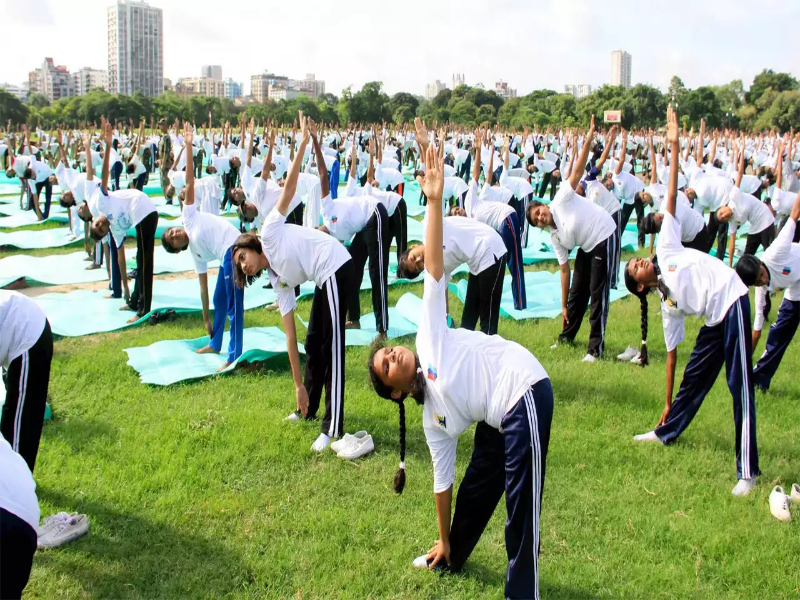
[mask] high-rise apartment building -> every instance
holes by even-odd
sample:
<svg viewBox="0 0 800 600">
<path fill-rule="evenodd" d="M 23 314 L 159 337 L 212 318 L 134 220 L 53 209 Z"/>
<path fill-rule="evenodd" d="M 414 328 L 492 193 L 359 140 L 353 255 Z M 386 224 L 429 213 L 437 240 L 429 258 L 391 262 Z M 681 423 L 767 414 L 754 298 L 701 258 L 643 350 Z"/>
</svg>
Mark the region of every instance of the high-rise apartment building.
<svg viewBox="0 0 800 600">
<path fill-rule="evenodd" d="M 621 86 L 628 90 L 631 86 L 631 70 L 632 56 L 623 50 L 612 51 L 612 64 L 611 85 L 617 86 Z"/>
<path fill-rule="evenodd" d="M 464 73 L 458 74 L 457 73 L 452 75 L 452 89 L 454 90 L 460 85 L 465 85 L 465 77 Z"/>
<path fill-rule="evenodd" d="M 103 70 L 93 69 L 85 67 L 72 75 L 75 95 L 81 96 L 86 94 L 90 90 L 94 88 L 99 88 L 107 90 L 107 72 Z"/>
<path fill-rule="evenodd" d="M 438 94 L 438 93 L 446 88 L 445 84 L 438 80 L 437 79 L 434 83 L 426 85 L 426 89 L 425 96 L 426 100 L 433 100 Z"/>
<path fill-rule="evenodd" d="M 31 94 L 40 94 L 45 96 L 50 103 L 60 99 L 70 97 L 75 95 L 74 81 L 67 67 L 63 66 L 56 66 L 52 58 L 45 58 L 41 68 L 36 69 L 29 73 L 29 87 Z"/>
<path fill-rule="evenodd" d="M 117 4 L 108 7 L 108 90 L 112 93 L 132 94 L 138 92 L 148 96 L 155 96 L 163 92 L 163 9 L 152 7 L 140 0 L 118 0 Z"/>
<path fill-rule="evenodd" d="M 573 96 L 578 99 L 588 96 L 592 93 L 592 86 L 588 84 L 580 84 L 574 85 L 568 84 L 564 86 L 564 92 Z"/>
<path fill-rule="evenodd" d="M 200 77 L 207 78 L 222 81 L 222 67 L 219 65 L 202 65 Z"/>
<path fill-rule="evenodd" d="M 243 84 L 235 81 L 230 78 L 228 78 L 223 81 L 224 87 L 224 97 L 231 100 L 235 100 L 243 96 Z"/>
</svg>

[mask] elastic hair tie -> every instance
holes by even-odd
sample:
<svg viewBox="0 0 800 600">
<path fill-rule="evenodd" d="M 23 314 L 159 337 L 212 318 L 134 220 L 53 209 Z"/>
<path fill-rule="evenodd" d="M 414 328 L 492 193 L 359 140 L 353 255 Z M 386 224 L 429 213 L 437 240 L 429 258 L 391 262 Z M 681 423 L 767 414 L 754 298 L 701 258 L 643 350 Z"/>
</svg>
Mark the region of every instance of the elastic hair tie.
<svg viewBox="0 0 800 600">
<path fill-rule="evenodd" d="M 416 372 L 418 373 L 422 373 L 423 371 L 421 367 L 417 367 Z"/>
<path fill-rule="evenodd" d="M 403 470 L 405 470 L 405 462 L 403 461 L 401 461 L 399 465 L 399 468 Z"/>
</svg>

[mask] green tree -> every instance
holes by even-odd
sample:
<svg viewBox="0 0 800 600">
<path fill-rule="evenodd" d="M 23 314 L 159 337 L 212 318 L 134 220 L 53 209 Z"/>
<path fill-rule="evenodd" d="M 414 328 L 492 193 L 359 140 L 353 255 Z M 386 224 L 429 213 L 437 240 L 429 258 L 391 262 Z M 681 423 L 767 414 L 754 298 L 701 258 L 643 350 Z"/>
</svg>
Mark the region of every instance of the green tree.
<svg viewBox="0 0 800 600">
<path fill-rule="evenodd" d="M 775 72 L 771 69 L 764 69 L 761 73 L 756 76 L 749 90 L 746 94 L 746 100 L 748 104 L 756 104 L 762 95 L 770 88 L 777 93 L 785 91 L 796 90 L 798 87 L 798 80 L 790 74 L 786 73 Z"/>
<path fill-rule="evenodd" d="M 712 87 L 704 86 L 690 91 L 687 95 L 685 106 L 681 106 L 681 112 L 689 115 L 691 124 L 699 128 L 701 119 L 705 119 L 707 127 L 714 128 L 722 127 L 725 112 L 722 109 Z"/>
<path fill-rule="evenodd" d="M 397 125 L 402 125 L 414 119 L 420 101 L 410 93 L 401 92 L 394 95 L 391 99 L 389 104 L 389 108 L 391 112 L 393 122 Z"/>
<path fill-rule="evenodd" d="M 486 103 L 477 108 L 475 119 L 476 124 L 488 123 L 490 125 L 494 125 L 496 122 L 496 112 L 494 107 L 491 103 Z"/>
<path fill-rule="evenodd" d="M 792 127 L 800 131 L 800 91 L 791 90 L 778 93 L 774 100 L 766 111 L 761 114 L 755 123 L 756 129 L 763 129 L 776 127 L 782 132 L 789 131 Z"/>
<path fill-rule="evenodd" d="M 672 76 L 667 93 L 667 101 L 672 103 L 673 99 L 677 104 L 677 109 L 680 111 L 685 103 L 688 92 L 681 78 L 677 76 Z"/>
<path fill-rule="evenodd" d="M 466 125 L 470 126 L 475 124 L 477 112 L 477 108 L 474 103 L 464 100 L 460 100 L 453 108 L 450 113 L 450 119 L 451 121 L 460 125 Z"/>
<path fill-rule="evenodd" d="M 389 107 L 389 98 L 383 91 L 382 82 L 369 82 L 364 85 L 360 91 L 354 94 L 349 103 L 350 120 L 363 123 L 379 123 L 383 121 L 390 120 L 392 116 Z"/>
<path fill-rule="evenodd" d="M 4 89 L 0 89 L 0 126 L 4 127 L 9 120 L 16 126 L 27 121 L 29 114 L 29 109 L 15 96 Z"/>
<path fill-rule="evenodd" d="M 453 91 L 446 88 L 438 93 L 432 100 L 431 102 L 434 108 L 447 108 L 453 95 Z M 466 88 L 466 86 L 459 86 L 459 88 Z"/>
<path fill-rule="evenodd" d="M 734 80 L 729 83 L 721 86 L 716 86 L 713 88 L 722 109 L 727 111 L 731 109 L 736 110 L 743 106 L 745 99 L 745 91 L 741 80 Z"/>
<path fill-rule="evenodd" d="M 625 108 L 631 124 L 637 127 L 657 127 L 663 124 L 667 103 L 666 99 L 659 89 L 643 84 L 639 84 L 626 91 Z"/>
<path fill-rule="evenodd" d="M 43 94 L 34 93 L 29 96 L 28 102 L 30 106 L 34 108 L 39 109 L 50 106 L 50 102 Z"/>
</svg>

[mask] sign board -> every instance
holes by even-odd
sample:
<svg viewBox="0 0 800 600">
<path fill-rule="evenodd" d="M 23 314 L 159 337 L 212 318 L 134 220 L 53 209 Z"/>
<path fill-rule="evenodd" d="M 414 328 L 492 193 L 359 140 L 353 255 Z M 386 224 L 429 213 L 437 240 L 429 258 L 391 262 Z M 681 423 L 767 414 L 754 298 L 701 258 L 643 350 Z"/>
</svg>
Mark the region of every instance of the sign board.
<svg viewBox="0 0 800 600">
<path fill-rule="evenodd" d="M 604 112 L 604 123 L 621 123 L 622 111 L 620 110 L 608 110 Z"/>
</svg>

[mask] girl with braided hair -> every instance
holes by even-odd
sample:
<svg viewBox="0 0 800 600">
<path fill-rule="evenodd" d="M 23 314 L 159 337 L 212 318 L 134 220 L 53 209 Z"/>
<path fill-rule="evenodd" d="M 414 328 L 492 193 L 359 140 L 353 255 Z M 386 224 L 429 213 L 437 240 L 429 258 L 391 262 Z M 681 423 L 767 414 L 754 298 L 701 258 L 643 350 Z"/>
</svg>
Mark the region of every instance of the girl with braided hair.
<svg viewBox="0 0 800 600">
<path fill-rule="evenodd" d="M 714 383 L 724 363 L 726 367 L 728 385 L 734 401 L 733 407 L 735 426 L 736 463 L 738 482 L 732 492 L 736 496 L 747 495 L 754 486 L 759 472 L 756 439 L 754 389 L 751 356 L 750 306 L 747 288 L 736 273 L 720 261 L 700 251 L 684 248 L 681 242 L 681 224 L 676 217 L 677 185 L 678 169 L 671 169 L 667 197 L 655 260 L 632 258 L 625 267 L 626 288 L 642 302 L 643 357 L 646 351 L 647 295 L 650 290 L 658 288 L 662 301 L 662 318 L 667 351 L 666 405 L 656 429 L 635 437 L 636 442 L 659 441 L 667 445 L 676 440 L 691 422 Z M 672 397 L 678 344 L 683 340 L 685 315 L 705 316 L 706 322 L 699 332 L 678 393 L 673 404 Z M 668 110 L 668 139 L 675 157 L 679 151 L 677 117 L 670 106 Z"/>
<path fill-rule="evenodd" d="M 448 279 L 444 276 L 442 199 L 444 163 L 430 144 L 426 146 L 426 167 L 423 188 L 428 200 L 426 258 L 422 314 L 416 340 L 416 352 L 400 346 L 374 348 L 368 366 L 375 393 L 398 404 L 400 415 L 401 460 L 405 452 L 405 412 L 403 401 L 410 394 L 423 408 L 423 427 L 433 462 L 435 499 L 440 537 L 428 554 L 415 559 L 414 566 L 460 570 L 480 538 L 504 492 L 507 506 L 506 545 L 509 560 L 505 590 L 507 598 L 538 598 L 539 515 L 553 407 L 552 389 L 548 375 L 533 355 L 518 344 L 479 332 L 448 328 L 445 300 Z M 455 514 L 450 522 L 458 436 L 477 422 L 473 455 L 457 493 Z M 404 462 L 395 480 L 395 491 L 401 492 L 405 483 Z"/>
</svg>

